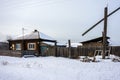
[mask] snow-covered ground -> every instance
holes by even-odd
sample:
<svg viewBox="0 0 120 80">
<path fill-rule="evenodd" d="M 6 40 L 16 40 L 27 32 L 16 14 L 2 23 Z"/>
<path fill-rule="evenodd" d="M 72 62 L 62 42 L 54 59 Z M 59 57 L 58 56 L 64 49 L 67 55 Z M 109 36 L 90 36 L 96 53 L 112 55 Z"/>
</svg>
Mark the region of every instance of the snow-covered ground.
<svg viewBox="0 0 120 80">
<path fill-rule="evenodd" d="M 59 57 L 36 57 L 22 58 L 12 57 L 0 56 L 0 80 L 120 80 L 120 62 L 112 62 L 112 60 L 110 59 L 108 59 L 104 60 L 100 59 L 99 58 L 100 62 L 82 62 L 78 59 L 71 59 Z"/>
</svg>

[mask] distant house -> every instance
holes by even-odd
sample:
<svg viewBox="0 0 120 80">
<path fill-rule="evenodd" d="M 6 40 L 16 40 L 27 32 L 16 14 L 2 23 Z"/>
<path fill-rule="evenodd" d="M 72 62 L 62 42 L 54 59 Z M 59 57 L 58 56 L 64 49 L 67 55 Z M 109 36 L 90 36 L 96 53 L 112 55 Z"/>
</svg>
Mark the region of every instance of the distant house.
<svg viewBox="0 0 120 80">
<path fill-rule="evenodd" d="M 103 37 L 100 37 L 93 39 L 81 42 L 83 46 L 91 47 L 92 46 L 103 46 Z M 109 39 L 111 38 L 107 37 L 107 45 L 109 45 L 108 39 Z"/>
<path fill-rule="evenodd" d="M 9 50 L 9 44 L 6 42 L 0 42 L 0 50 Z"/>
<path fill-rule="evenodd" d="M 9 48 L 10 50 L 14 50 L 21 51 L 21 55 L 36 55 L 37 56 L 44 55 L 44 53 L 48 48 L 48 46 L 56 46 L 56 40 L 55 40 L 47 35 L 40 32 L 36 30 L 35 29 L 32 33 L 22 36 L 16 38 L 11 40 L 7 40 L 9 41 Z"/>
</svg>

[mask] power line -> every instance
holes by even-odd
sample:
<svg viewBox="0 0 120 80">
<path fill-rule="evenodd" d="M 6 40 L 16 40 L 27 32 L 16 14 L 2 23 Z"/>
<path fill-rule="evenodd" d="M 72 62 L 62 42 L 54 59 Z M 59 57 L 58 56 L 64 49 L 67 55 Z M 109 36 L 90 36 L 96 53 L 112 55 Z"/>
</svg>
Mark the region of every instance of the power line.
<svg viewBox="0 0 120 80">
<path fill-rule="evenodd" d="M 30 7 L 43 6 L 47 6 L 52 4 L 56 4 L 62 2 L 69 1 L 71 0 L 56 0 L 58 1 L 54 0 L 43 0 L 39 1 L 39 0 L 34 1 L 36 0 L 32 0 L 30 1 L 23 1 L 25 2 L 21 1 L 16 1 L 18 2 L 14 1 L 12 2 L 8 2 L 4 4 L 3 3 L 3 7 L 6 9 L 7 8 L 27 8 L 25 7 L 30 8 L 28 7 L 32 8 Z"/>
</svg>

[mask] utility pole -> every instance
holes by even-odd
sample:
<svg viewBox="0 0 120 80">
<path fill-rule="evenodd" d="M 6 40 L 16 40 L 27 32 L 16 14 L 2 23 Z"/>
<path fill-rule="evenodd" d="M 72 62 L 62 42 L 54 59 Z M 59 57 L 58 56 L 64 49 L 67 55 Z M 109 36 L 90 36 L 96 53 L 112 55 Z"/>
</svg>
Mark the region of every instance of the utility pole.
<svg viewBox="0 0 120 80">
<path fill-rule="evenodd" d="M 100 20 L 95 24 L 83 33 L 82 36 L 84 36 L 86 34 L 95 27 L 103 21 L 104 21 L 104 18 L 103 18 Z M 120 10 L 120 7 L 119 7 L 113 11 L 106 16 L 108 17 L 112 15 L 119 10 Z"/>
<path fill-rule="evenodd" d="M 26 29 L 22 28 L 22 34 L 23 36 L 22 45 L 24 51 L 24 30 Z"/>
<path fill-rule="evenodd" d="M 107 17 L 108 9 L 109 8 L 105 7 L 104 12 L 104 25 L 103 38 L 103 51 L 102 58 L 105 59 L 106 53 L 107 41 Z"/>
<path fill-rule="evenodd" d="M 26 29 L 22 28 L 22 37 L 23 35 L 22 39 L 23 37 L 22 42 L 22 47 L 21 50 L 22 48 L 22 52 L 21 56 L 25 55 L 24 54 L 24 30 Z"/>
<path fill-rule="evenodd" d="M 40 36 L 40 32 L 38 30 L 38 44 L 37 42 L 38 50 L 38 54 L 36 55 L 35 53 L 36 56 L 40 56 L 41 54 L 41 43 Z"/>
</svg>

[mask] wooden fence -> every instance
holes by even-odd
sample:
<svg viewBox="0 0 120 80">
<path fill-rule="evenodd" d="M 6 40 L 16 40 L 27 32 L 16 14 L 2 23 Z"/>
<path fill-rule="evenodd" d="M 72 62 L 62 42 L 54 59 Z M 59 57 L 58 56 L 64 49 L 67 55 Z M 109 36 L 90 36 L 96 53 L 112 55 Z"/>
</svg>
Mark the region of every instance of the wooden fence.
<svg viewBox="0 0 120 80">
<path fill-rule="evenodd" d="M 65 47 L 57 47 L 57 51 L 55 53 L 55 47 L 49 47 L 44 53 L 43 52 L 41 56 L 50 56 L 65 57 L 70 57 L 75 58 L 79 56 L 93 56 L 96 49 L 97 50 L 102 50 L 102 47 L 86 47 L 80 46 L 82 47 L 76 47 L 78 48 L 71 47 L 71 55 L 69 52 L 69 48 Z M 15 56 L 20 57 L 21 56 L 21 52 L 19 51 L 4 50 L 0 50 L 0 55 L 11 56 Z M 111 50 L 110 54 L 114 54 L 115 55 L 120 56 L 120 46 L 111 46 L 106 49 L 109 49 L 111 48 Z"/>
<path fill-rule="evenodd" d="M 120 46 L 113 46 L 111 50 L 111 54 L 113 54 L 120 57 Z"/>
<path fill-rule="evenodd" d="M 57 47 L 57 55 L 63 57 L 69 57 L 70 56 L 74 58 L 75 57 L 76 58 L 78 56 L 93 56 L 96 49 L 97 50 L 102 50 L 102 47 L 86 47 L 83 46 L 75 48 L 73 46 L 71 49 L 71 54 L 69 54 L 69 50 L 68 52 L 69 48 L 63 47 Z M 110 54 L 114 54 L 115 55 L 120 56 L 120 46 L 110 46 L 106 48 L 108 49 L 106 50 L 110 50 Z"/>
<path fill-rule="evenodd" d="M 57 47 L 57 55 L 63 57 L 69 57 L 70 56 L 74 58 L 74 57 L 81 56 L 90 56 L 94 55 L 95 50 L 100 50 L 103 48 L 101 47 L 86 47 L 80 46 L 82 47 L 76 47 L 78 48 L 72 47 L 71 48 L 71 54 L 69 54 L 69 48 L 63 47 Z"/>
<path fill-rule="evenodd" d="M 19 51 L 5 50 L 0 50 L 0 55 L 5 56 L 10 56 L 21 57 L 21 52 Z"/>
</svg>

